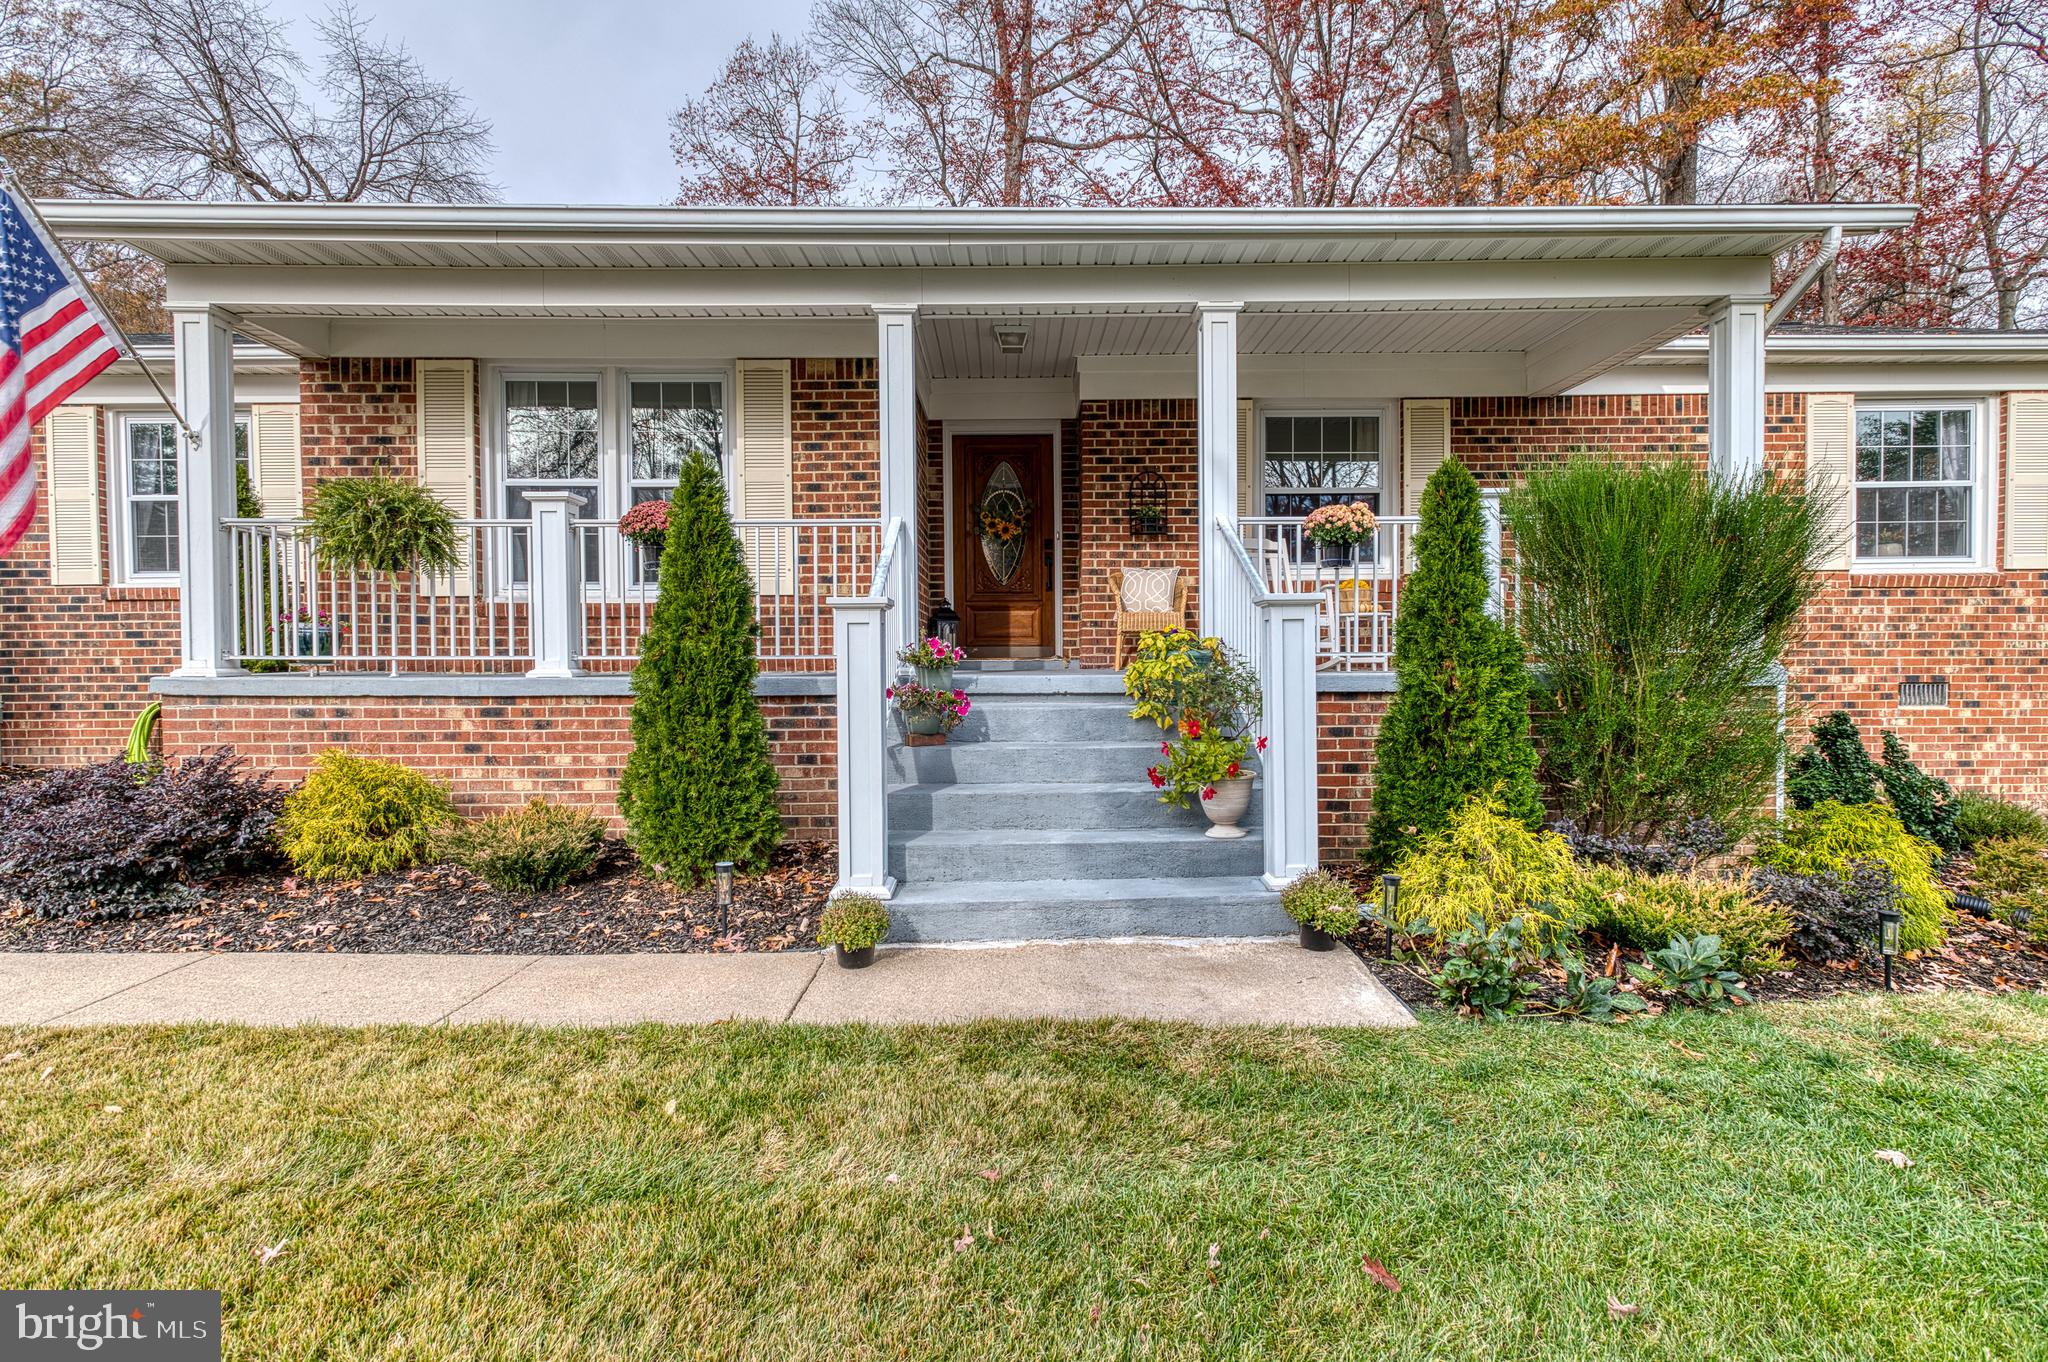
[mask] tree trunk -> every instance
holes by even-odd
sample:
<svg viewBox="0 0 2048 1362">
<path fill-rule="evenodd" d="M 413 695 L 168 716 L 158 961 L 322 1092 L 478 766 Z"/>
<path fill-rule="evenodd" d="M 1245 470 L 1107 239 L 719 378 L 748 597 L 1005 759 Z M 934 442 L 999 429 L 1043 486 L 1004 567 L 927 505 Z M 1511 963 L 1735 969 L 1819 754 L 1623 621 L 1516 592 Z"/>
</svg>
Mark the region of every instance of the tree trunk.
<svg viewBox="0 0 2048 1362">
<path fill-rule="evenodd" d="M 1437 76 L 1440 100 L 1444 106 L 1445 149 L 1451 181 L 1451 197 L 1454 204 L 1468 204 L 1474 201 L 1473 164 L 1469 126 L 1463 91 L 1458 71 L 1446 0 L 1426 0 L 1424 11 L 1425 35 Z"/>
</svg>

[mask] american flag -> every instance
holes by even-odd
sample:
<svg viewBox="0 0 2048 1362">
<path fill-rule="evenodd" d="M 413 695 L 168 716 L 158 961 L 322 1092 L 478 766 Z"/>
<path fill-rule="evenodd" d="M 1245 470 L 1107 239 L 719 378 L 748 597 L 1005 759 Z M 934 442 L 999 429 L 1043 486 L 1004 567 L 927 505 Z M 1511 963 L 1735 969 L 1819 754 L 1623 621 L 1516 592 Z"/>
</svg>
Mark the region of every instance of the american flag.
<svg viewBox="0 0 2048 1362">
<path fill-rule="evenodd" d="M 6 555 L 26 533 L 34 515 L 35 468 L 30 431 L 47 413 L 121 356 L 119 333 L 102 316 L 84 285 L 70 274 L 62 256 L 11 185 L 0 189 L 0 555 Z"/>
</svg>

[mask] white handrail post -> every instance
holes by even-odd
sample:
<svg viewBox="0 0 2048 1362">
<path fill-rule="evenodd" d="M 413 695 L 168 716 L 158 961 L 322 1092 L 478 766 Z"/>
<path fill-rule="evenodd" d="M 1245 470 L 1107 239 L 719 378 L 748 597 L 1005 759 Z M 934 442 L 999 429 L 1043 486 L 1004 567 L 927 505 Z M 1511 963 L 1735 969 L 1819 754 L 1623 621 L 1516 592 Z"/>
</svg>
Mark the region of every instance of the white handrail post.
<svg viewBox="0 0 2048 1362">
<path fill-rule="evenodd" d="M 872 309 L 877 320 L 877 403 L 880 518 L 885 525 L 897 519 L 910 526 L 917 523 L 919 449 L 916 440 L 916 307 L 905 305 L 876 305 Z M 923 547 L 907 536 L 897 547 L 893 570 L 883 588 L 902 609 L 893 624 L 896 646 L 906 647 L 916 643 L 921 628 L 917 558 Z"/>
<path fill-rule="evenodd" d="M 835 646 L 838 874 L 831 896 L 859 892 L 885 899 L 892 897 L 896 881 L 888 874 L 887 723 L 886 697 L 891 599 L 885 596 L 835 597 L 826 602 L 832 610 Z"/>
<path fill-rule="evenodd" d="M 528 677 L 559 679 L 580 675 L 579 657 L 583 602 L 582 555 L 574 518 L 585 504 L 583 496 L 564 490 L 534 490 L 525 494 L 532 513 L 528 547 L 529 638 L 533 662 Z"/>
<path fill-rule="evenodd" d="M 1288 598 L 1254 605 L 1268 747 L 1262 760 L 1265 806 L 1265 864 L 1262 878 L 1268 887 L 1277 891 L 1319 866 L 1317 667 L 1318 607 L 1312 600 Z"/>
<path fill-rule="evenodd" d="M 1497 619 L 1502 619 L 1504 602 L 1502 579 L 1503 546 L 1501 501 L 1502 493 L 1500 489 L 1482 489 L 1482 512 L 1484 543 L 1488 581 L 1488 610 Z"/>
</svg>

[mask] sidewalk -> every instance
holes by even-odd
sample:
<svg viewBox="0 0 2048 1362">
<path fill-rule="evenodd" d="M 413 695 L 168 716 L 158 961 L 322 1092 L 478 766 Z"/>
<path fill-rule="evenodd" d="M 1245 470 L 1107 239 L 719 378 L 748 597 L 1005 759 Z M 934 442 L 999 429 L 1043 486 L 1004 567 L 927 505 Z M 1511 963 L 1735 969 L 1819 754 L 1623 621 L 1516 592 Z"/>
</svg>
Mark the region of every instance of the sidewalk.
<svg viewBox="0 0 2048 1362">
<path fill-rule="evenodd" d="M 644 1022 L 701 1023 L 732 1019 L 809 1022 L 944 1023 L 989 1018 L 1132 1018 L 1220 1025 L 1407 1026 L 1413 1016 L 1348 950 L 1308 953 L 1290 942 L 1146 942 L 1047 943 L 988 948 L 884 947 L 867 970 L 840 970 L 825 954 L 515 956 L 364 954 L 228 954 L 0 953 L 0 1025 L 215 1022 L 263 1025 L 509 1022 L 542 1025 L 610 1026 Z"/>
</svg>

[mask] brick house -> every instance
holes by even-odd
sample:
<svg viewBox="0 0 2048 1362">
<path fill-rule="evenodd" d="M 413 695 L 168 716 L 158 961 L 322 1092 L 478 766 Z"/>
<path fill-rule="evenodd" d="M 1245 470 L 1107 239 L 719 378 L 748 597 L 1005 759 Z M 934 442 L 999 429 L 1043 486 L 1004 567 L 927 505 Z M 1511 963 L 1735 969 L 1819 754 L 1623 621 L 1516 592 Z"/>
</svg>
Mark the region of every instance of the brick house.
<svg viewBox="0 0 2048 1362">
<path fill-rule="evenodd" d="M 656 588 L 651 564 L 615 530 L 627 506 L 666 493 L 680 452 L 703 447 L 721 460 L 759 592 L 761 683 L 792 833 L 839 840 L 842 885 L 895 893 L 903 935 L 1250 929 L 1272 922 L 1272 888 L 1357 843 L 1370 802 L 1373 739 L 1392 687 L 1387 655 L 1420 485 L 1452 453 L 1497 489 L 1533 460 L 1580 448 L 1697 460 L 1728 475 L 1767 465 L 1843 489 L 1843 544 L 1784 684 L 1791 711 L 1844 707 L 1903 734 L 1933 771 L 2024 798 L 2048 799 L 2048 705 L 2036 699 L 2048 565 L 2048 335 L 1843 332 L 1771 325 L 1805 281 L 1773 290 L 1774 257 L 1904 222 L 1912 210 L 1886 207 L 1288 211 L 717 210 L 71 202 L 44 206 L 60 236 L 120 240 L 165 263 L 175 336 L 158 349 L 198 443 L 180 441 L 130 365 L 105 375 L 39 431 L 47 492 L 36 531 L 0 568 L 0 761 L 45 765 L 108 755 L 152 694 L 172 754 L 226 743 L 289 778 L 329 744 L 388 754 L 443 778 L 470 811 L 547 795 L 613 813 L 638 632 Z M 1187 620 L 1257 660 L 1272 738 L 1253 838 L 1220 844 L 1151 802 L 1141 771 L 1153 738 L 1120 717 L 1113 572 L 1173 566 L 1188 587 Z M 423 480 L 462 518 L 464 566 L 439 581 L 322 574 L 294 524 L 310 485 L 377 469 Z M 882 696 L 892 652 L 944 601 L 960 613 L 977 717 L 938 757 L 896 746 Z M 1379 545 L 1339 568 L 1303 551 L 1299 517 L 1335 496 L 1377 503 Z M 981 540 L 975 513 L 992 498 L 1029 509 L 1019 545 Z M 232 515 L 235 460 L 248 465 L 264 515 Z"/>
</svg>

